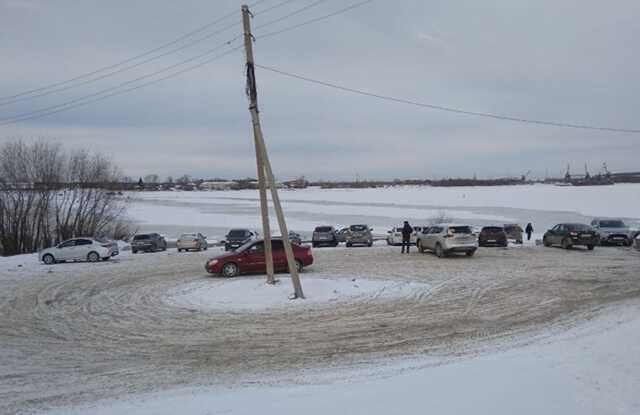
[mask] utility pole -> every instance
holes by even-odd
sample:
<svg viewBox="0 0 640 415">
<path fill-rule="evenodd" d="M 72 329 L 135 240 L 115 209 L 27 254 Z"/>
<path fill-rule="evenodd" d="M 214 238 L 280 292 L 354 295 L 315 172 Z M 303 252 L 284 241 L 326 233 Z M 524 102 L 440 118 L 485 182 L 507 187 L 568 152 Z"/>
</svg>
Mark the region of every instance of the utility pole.
<svg viewBox="0 0 640 415">
<path fill-rule="evenodd" d="M 270 188 L 285 251 L 288 266 L 294 289 L 294 298 L 304 298 L 296 263 L 288 234 L 288 230 L 278 194 L 274 177 L 260 125 L 253 53 L 253 38 L 250 23 L 251 14 L 247 5 L 241 7 L 244 32 L 244 43 L 246 55 L 246 67 L 247 83 L 246 92 L 249 98 L 250 104 L 249 108 L 252 119 L 258 171 L 263 229 L 265 236 L 265 257 L 267 266 L 268 282 L 274 284 L 273 269 L 273 262 L 268 215 L 268 207 L 266 193 L 266 186 Z"/>
</svg>

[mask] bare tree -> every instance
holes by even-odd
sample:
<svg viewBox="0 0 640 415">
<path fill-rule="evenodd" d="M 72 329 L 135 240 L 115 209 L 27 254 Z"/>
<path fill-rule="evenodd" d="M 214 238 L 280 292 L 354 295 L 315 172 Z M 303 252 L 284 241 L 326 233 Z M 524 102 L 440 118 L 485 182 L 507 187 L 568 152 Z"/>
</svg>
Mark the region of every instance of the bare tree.
<svg viewBox="0 0 640 415">
<path fill-rule="evenodd" d="M 126 206 L 113 192 L 108 191 L 109 184 L 113 184 L 120 175 L 114 164 L 104 157 L 83 150 L 65 154 L 59 145 L 42 141 L 30 144 L 18 141 L 0 146 L 0 254 L 7 255 L 31 252 L 72 237 L 81 236 L 100 236 L 114 230 L 113 225 L 123 218 Z"/>
</svg>

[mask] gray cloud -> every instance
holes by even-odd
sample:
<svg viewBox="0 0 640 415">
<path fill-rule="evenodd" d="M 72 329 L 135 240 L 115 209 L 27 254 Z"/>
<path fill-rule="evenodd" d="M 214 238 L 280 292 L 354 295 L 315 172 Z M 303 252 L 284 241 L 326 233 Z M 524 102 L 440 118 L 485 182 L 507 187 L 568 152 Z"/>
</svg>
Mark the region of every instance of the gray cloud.
<svg viewBox="0 0 640 415">
<path fill-rule="evenodd" d="M 640 62 L 634 44 L 640 36 L 640 2 L 627 0 L 609 2 L 564 0 L 516 1 L 378 1 L 345 14 L 276 37 L 260 39 L 261 34 L 342 8 L 348 3 L 332 0 L 278 25 L 256 31 L 256 59 L 260 63 L 339 84 L 434 104 L 533 118 L 639 129 L 640 121 L 637 116 Z M 258 70 L 258 80 L 263 123 L 276 172 L 280 177 L 349 178 L 358 175 L 371 178 L 518 175 L 532 168 L 537 176 L 560 172 L 569 162 L 579 170 L 586 161 L 595 171 L 604 160 L 615 170 L 637 170 L 640 138 L 634 135 L 541 127 L 443 113 L 350 95 Z M 55 139 L 67 145 L 92 147 L 109 153 L 129 175 L 136 176 L 154 172 L 164 175 L 231 176 L 254 175 L 253 147 L 243 80 L 243 55 L 239 52 L 172 80 L 71 111 L 0 128 L 0 142 L 16 137 Z M 3 61 L 0 70 L 0 95 L 5 96 L 117 62 L 175 38 L 234 9 L 239 9 L 240 1 L 93 1 L 0 0 L 0 45 Z M 182 52 L 91 85 L 15 105 L 0 107 L 0 117 L 34 110 L 106 88 L 204 52 L 241 33 L 238 28 Z M 253 19 L 256 26 L 311 2 L 301 0 Z M 260 7 L 276 4 L 275 0 L 266 0 Z"/>
</svg>

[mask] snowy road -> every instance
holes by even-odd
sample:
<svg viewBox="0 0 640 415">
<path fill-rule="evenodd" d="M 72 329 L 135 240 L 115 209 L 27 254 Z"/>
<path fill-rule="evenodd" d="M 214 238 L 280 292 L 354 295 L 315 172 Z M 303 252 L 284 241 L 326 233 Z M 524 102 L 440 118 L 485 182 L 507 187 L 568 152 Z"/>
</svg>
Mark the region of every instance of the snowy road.
<svg viewBox="0 0 640 415">
<path fill-rule="evenodd" d="M 203 261 L 212 253 L 126 255 L 106 264 L 63 264 L 50 267 L 36 264 L 33 256 L 18 257 L 0 262 L 0 316 L 0 413 L 17 413 L 92 402 L 99 399 L 194 385 L 236 385 L 277 379 L 303 369 L 350 368 L 401 358 L 447 359 L 510 348 L 544 338 L 594 316 L 603 307 L 622 300 L 640 297 L 640 252 L 620 248 L 568 251 L 541 248 L 483 249 L 474 257 L 439 259 L 426 253 L 401 256 L 396 248 L 376 247 L 369 249 L 315 249 L 316 264 L 303 274 L 303 279 L 320 279 L 339 282 L 363 279 L 374 282 L 413 283 L 415 288 L 392 296 L 362 296 L 328 307 L 312 307 L 296 310 L 289 307 L 245 311 L 191 307 L 175 302 L 175 293 L 195 285 L 234 283 L 205 275 Z M 239 277 L 258 281 L 259 277 Z"/>
</svg>

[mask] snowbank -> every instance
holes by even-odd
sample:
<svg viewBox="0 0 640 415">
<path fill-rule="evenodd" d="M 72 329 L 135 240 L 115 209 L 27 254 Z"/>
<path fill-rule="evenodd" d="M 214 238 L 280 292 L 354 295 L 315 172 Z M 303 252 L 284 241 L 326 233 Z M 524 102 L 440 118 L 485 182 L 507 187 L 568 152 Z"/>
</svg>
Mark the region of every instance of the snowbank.
<svg viewBox="0 0 640 415">
<path fill-rule="evenodd" d="M 291 279 L 282 277 L 277 285 L 267 285 L 264 279 L 226 279 L 213 283 L 209 280 L 193 282 L 182 286 L 167 295 L 164 301 L 173 306 L 191 309 L 241 311 L 258 311 L 278 309 L 289 310 L 324 307 L 335 307 L 341 304 L 357 301 L 361 302 L 373 300 L 397 298 L 423 294 L 429 292 L 430 286 L 424 283 L 389 281 L 357 279 L 331 279 L 302 277 L 306 299 L 302 300 L 287 300 L 293 291 Z"/>
</svg>

